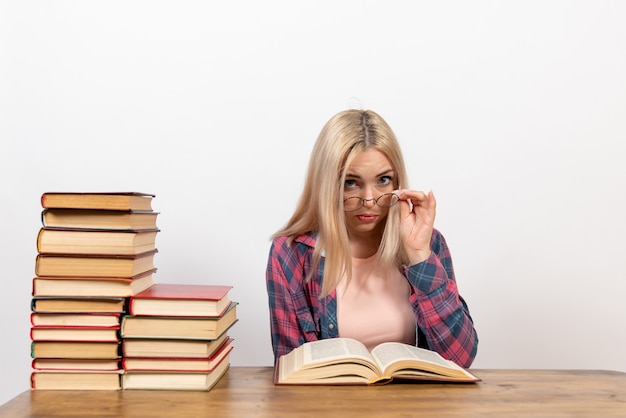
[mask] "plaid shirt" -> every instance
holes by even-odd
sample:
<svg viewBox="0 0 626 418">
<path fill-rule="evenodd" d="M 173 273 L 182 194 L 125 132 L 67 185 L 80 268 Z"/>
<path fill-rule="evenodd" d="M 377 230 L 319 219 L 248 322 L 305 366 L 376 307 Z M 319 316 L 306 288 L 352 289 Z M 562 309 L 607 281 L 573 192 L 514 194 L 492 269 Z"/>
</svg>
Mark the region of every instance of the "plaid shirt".
<svg viewBox="0 0 626 418">
<path fill-rule="evenodd" d="M 287 237 L 277 237 L 271 245 L 266 274 L 266 280 L 270 311 L 270 326 L 275 360 L 307 341 L 338 337 L 336 290 L 320 299 L 324 265 L 324 258 L 309 282 L 304 280 L 312 265 L 312 256 L 316 241 L 316 233 L 312 232 L 295 238 L 290 247 L 287 243 Z M 432 256 L 424 262 L 404 268 L 404 274 L 411 286 L 409 299 L 415 315 L 419 345 L 434 351 L 464 367 L 469 367 L 475 358 L 478 340 L 468 308 L 463 298 L 458 295 L 450 253 L 443 236 L 435 229 L 431 241 Z"/>
</svg>

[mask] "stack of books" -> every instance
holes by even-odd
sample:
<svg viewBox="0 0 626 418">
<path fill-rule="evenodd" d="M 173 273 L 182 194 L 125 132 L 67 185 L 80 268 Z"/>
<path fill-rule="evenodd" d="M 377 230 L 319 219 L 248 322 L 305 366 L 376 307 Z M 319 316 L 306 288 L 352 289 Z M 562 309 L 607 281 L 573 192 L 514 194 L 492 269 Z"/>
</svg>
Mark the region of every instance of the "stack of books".
<svg viewBox="0 0 626 418">
<path fill-rule="evenodd" d="M 152 194 L 129 192 L 125 193 L 44 193 L 41 198 L 42 206 L 42 226 L 37 237 L 37 251 L 31 315 L 32 362 L 31 388 L 38 389 L 120 390 L 121 386 L 120 326 L 129 298 L 153 285 L 154 259 L 157 250 L 155 244 L 158 229 L 156 225 L 157 212 L 152 211 Z"/>
<path fill-rule="evenodd" d="M 122 318 L 121 328 L 123 377 L 122 375 L 122 389 L 177 390 L 210 390 L 228 370 L 233 338 L 229 338 L 228 331 L 237 321 L 236 302 L 231 301 L 229 293 L 232 286 L 192 284 L 177 284 L 155 283 L 152 287 L 129 298 L 128 314 Z"/>
</svg>

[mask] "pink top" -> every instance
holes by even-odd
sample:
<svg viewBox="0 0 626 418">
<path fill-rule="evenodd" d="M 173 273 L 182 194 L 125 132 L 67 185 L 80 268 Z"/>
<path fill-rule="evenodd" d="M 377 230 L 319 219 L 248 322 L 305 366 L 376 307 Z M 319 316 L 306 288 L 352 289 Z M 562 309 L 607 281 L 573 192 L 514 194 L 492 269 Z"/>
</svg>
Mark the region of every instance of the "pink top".
<svg viewBox="0 0 626 418">
<path fill-rule="evenodd" d="M 380 343 L 393 341 L 416 345 L 416 326 L 415 317 L 409 300 L 410 286 L 406 278 L 397 270 L 385 271 L 377 263 L 377 255 L 364 259 L 352 258 L 352 277 L 347 288 L 345 279 L 341 281 L 337 288 L 337 316 L 339 336 L 353 338 L 362 342 L 370 350 Z"/>
</svg>

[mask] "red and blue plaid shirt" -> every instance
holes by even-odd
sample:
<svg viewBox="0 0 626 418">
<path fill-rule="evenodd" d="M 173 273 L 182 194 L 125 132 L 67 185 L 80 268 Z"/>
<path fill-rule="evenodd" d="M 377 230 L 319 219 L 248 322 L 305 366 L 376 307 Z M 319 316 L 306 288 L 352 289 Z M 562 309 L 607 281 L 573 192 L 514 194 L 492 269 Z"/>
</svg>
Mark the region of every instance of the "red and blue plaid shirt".
<svg viewBox="0 0 626 418">
<path fill-rule="evenodd" d="M 287 237 L 277 237 L 271 245 L 266 274 L 266 280 L 270 311 L 270 326 L 275 360 L 307 341 L 338 337 L 336 290 L 320 298 L 324 261 L 323 257 L 317 270 L 309 281 L 304 280 L 312 265 L 313 252 L 316 242 L 316 232 L 297 236 L 290 246 Z M 477 352 L 478 338 L 466 303 L 458 293 L 450 253 L 444 238 L 439 231 L 434 230 L 431 242 L 432 253 L 429 259 L 421 263 L 404 268 L 404 274 L 411 286 L 409 300 L 413 308 L 417 326 L 418 344 L 434 351 L 464 367 L 469 367 L 473 361 Z"/>
</svg>

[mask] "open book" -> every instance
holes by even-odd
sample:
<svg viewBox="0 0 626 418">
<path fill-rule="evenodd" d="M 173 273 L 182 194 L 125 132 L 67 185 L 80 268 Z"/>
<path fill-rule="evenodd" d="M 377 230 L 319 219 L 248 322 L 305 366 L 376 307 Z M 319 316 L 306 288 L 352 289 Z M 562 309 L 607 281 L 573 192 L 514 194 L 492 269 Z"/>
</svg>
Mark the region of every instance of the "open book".
<svg viewBox="0 0 626 418">
<path fill-rule="evenodd" d="M 276 366 L 274 384 L 298 384 L 302 385 L 317 384 L 335 385 L 342 384 L 383 384 L 395 379 L 402 379 L 455 382 L 476 382 L 480 379 L 455 363 L 445 359 L 436 352 L 405 344 L 392 342 L 380 344 L 369 352 L 363 344 L 356 340 L 348 338 L 333 338 L 306 343 L 287 354 L 280 357 Z"/>
</svg>

